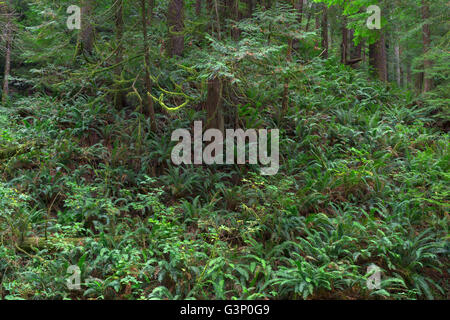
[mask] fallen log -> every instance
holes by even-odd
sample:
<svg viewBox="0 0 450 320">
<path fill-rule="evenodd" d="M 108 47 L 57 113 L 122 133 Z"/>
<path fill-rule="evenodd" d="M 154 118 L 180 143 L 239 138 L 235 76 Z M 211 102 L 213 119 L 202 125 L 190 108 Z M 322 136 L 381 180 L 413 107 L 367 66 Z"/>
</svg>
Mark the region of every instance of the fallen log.
<svg viewBox="0 0 450 320">
<path fill-rule="evenodd" d="M 34 248 L 40 250 L 48 248 L 53 248 L 59 245 L 64 244 L 70 244 L 74 245 L 81 244 L 85 241 L 85 238 L 69 238 L 57 239 L 51 238 L 53 239 L 47 239 L 39 237 L 28 237 L 23 240 L 18 246 L 22 249 L 26 251 L 30 251 Z"/>
<path fill-rule="evenodd" d="M 32 237 L 27 237 L 22 240 L 17 246 L 21 249 L 28 252 L 34 249 L 40 250 L 47 249 L 56 249 L 65 245 L 79 245 L 83 246 L 87 239 L 100 240 L 106 239 L 109 237 L 99 238 L 101 237 L 93 238 L 82 237 L 76 238 L 54 238 Z M 115 241 L 120 241 L 124 238 L 121 236 L 116 236 L 109 239 Z"/>
<path fill-rule="evenodd" d="M 39 148 L 45 145 L 42 143 L 38 143 L 34 142 L 27 144 L 18 146 L 14 146 L 4 147 L 2 150 L 0 146 L 0 161 L 2 161 L 10 158 L 14 156 L 24 154 L 30 152 L 34 147 L 38 147 Z"/>
</svg>

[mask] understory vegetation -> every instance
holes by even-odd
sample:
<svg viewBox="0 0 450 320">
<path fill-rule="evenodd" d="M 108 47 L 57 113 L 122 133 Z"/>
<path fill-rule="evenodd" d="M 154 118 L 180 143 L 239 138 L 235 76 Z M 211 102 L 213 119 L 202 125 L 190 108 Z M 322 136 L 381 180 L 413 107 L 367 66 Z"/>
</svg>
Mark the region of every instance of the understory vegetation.
<svg viewBox="0 0 450 320">
<path fill-rule="evenodd" d="M 37 2 L 25 11 L 23 42 L 16 62 L 11 95 L 0 107 L 0 299 L 449 299 L 449 153 L 448 112 L 444 81 L 429 95 L 370 78 L 368 64 L 355 68 L 341 63 L 331 47 L 329 58 L 322 57 L 316 47 L 321 35 L 313 30 L 295 35 L 270 26 L 283 16 L 290 25 L 291 9 L 282 5 L 264 10 L 258 7 L 251 17 L 239 21 L 240 39 L 236 40 L 225 33 L 229 25 L 223 22 L 221 38 L 208 31 L 209 16 L 184 21 L 186 44 L 182 56 L 166 56 L 160 35 L 169 33 L 165 21 L 166 3 L 155 2 L 154 21 L 149 26 L 151 94 L 145 89 L 141 34 L 131 18 L 124 27 L 123 60 L 106 63 L 114 48 L 114 21 L 101 25 L 92 54 L 74 55 L 76 35 L 65 30 L 65 5 L 56 16 L 60 25 L 49 24 L 34 28 L 45 2 Z M 207 119 L 208 81 L 217 76 L 223 83 L 222 103 L 226 127 L 280 129 L 280 170 L 273 176 L 261 176 L 259 165 L 173 165 L 171 133 L 177 128 L 192 128 L 193 121 Z M 380 289 L 368 290 L 368 268 L 372 263 L 382 270 Z M 82 281 L 80 290 L 68 290 L 68 267 L 79 266 Z M 154 97 L 155 119 L 144 112 L 147 93 Z M 299 47 L 293 49 L 291 59 L 286 59 L 287 38 L 298 37 Z M 119 90 L 124 91 L 125 106 L 114 107 Z M 285 83 L 289 91 L 287 108 L 282 110 Z M 139 17 L 139 7 L 128 6 L 126 13 Z M 123 69 L 113 74 L 118 63 Z"/>
</svg>

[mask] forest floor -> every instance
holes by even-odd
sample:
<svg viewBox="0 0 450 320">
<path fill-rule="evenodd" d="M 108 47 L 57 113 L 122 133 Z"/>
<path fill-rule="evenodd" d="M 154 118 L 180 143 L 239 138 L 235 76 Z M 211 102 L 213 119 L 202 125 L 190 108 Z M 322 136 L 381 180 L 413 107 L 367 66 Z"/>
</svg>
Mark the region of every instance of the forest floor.
<svg viewBox="0 0 450 320">
<path fill-rule="evenodd" d="M 280 122 L 269 105 L 256 113 L 255 101 L 262 95 L 247 92 L 254 102 L 237 108 L 247 127 L 280 128 L 281 168 L 276 176 L 261 176 L 257 166 L 173 166 L 170 160 L 172 147 L 171 134 L 176 128 L 189 128 L 194 120 L 205 116 L 188 106 L 176 112 L 158 115 L 159 131 L 152 135 L 147 119 L 134 111 L 111 112 L 111 106 L 87 95 L 69 100 L 42 94 L 15 97 L 12 103 L 0 109 L 0 299 L 180 299 L 184 298 L 211 299 L 449 299 L 448 259 L 449 159 L 449 137 L 446 125 L 433 109 L 408 93 L 367 80 L 358 72 L 331 62 L 318 62 L 309 70 L 296 95 L 295 105 Z M 381 269 L 381 284 L 372 290 L 367 287 L 368 267 L 373 264 Z M 68 286 L 66 280 L 76 281 L 76 268 L 80 270 L 80 288 Z"/>
</svg>

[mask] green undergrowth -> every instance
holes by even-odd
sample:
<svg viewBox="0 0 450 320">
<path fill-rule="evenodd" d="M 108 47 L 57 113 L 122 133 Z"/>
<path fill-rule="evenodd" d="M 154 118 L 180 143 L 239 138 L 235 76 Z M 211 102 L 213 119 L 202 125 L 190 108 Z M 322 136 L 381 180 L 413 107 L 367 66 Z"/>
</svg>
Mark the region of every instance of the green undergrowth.
<svg viewBox="0 0 450 320">
<path fill-rule="evenodd" d="M 113 112 L 105 99 L 80 96 L 76 99 L 59 99 L 44 95 L 21 97 L 9 106 L 0 109 L 0 150 L 18 150 L 0 161 L 0 297 L 7 299 L 384 299 L 448 299 L 448 274 L 449 144 L 448 133 L 438 125 L 433 106 L 423 101 L 414 100 L 409 94 L 368 80 L 360 73 L 329 60 L 310 62 L 298 77 L 290 82 L 292 107 L 285 117 L 275 121 L 279 94 L 270 83 L 249 82 L 238 110 L 248 127 L 278 127 L 280 131 L 281 168 L 276 176 L 261 176 L 255 166 L 173 166 L 170 160 L 172 131 L 177 128 L 188 128 L 195 119 L 205 116 L 186 107 L 175 113 L 159 115 L 160 132 L 151 134 L 149 121 L 134 111 Z M 372 263 L 383 269 L 380 289 L 367 289 L 368 268 Z M 76 264 L 81 270 L 81 290 L 69 290 L 67 268 Z M 53 245 L 23 247 L 24 241 L 32 237 L 47 238 Z"/>
</svg>

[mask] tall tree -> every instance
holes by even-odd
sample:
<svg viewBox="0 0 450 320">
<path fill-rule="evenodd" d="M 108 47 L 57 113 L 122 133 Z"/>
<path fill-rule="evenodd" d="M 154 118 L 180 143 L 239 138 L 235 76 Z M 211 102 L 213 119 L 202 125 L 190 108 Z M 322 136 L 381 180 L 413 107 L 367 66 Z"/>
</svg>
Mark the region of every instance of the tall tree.
<svg viewBox="0 0 450 320">
<path fill-rule="evenodd" d="M 93 14 L 95 3 L 95 1 L 91 0 L 82 0 L 81 15 L 81 19 L 80 42 L 81 50 L 86 54 L 91 54 L 93 50 L 94 38 L 94 27 L 92 23 L 93 18 Z"/>
<path fill-rule="evenodd" d="M 120 82 L 122 75 L 123 49 L 124 51 L 123 42 L 124 25 L 123 12 L 123 7 L 124 3 L 123 0 L 117 0 L 115 4 L 115 28 L 116 40 L 115 63 L 116 63 L 115 74 L 117 83 L 115 87 L 115 91 L 114 102 L 117 109 L 122 109 L 126 103 L 125 99 L 126 99 L 122 86 Z"/>
<path fill-rule="evenodd" d="M 184 0 L 171 0 L 169 4 L 168 13 L 168 24 L 170 37 L 169 44 L 169 52 L 170 56 L 178 55 L 179 56 L 183 54 L 184 48 L 184 33 L 183 35 L 184 27 Z"/>
<path fill-rule="evenodd" d="M 369 63 L 374 73 L 378 78 L 380 80 L 385 82 L 388 80 L 387 67 L 387 59 L 386 48 L 385 37 L 384 32 L 380 31 L 378 40 L 375 41 L 375 43 L 369 45 Z"/>
<path fill-rule="evenodd" d="M 233 18 L 235 21 L 239 21 L 240 19 L 239 4 L 239 0 L 232 0 L 232 14 Z M 239 28 L 235 27 L 233 27 L 231 31 L 231 32 L 233 39 L 237 41 L 238 40 L 240 35 L 240 31 Z"/>
<path fill-rule="evenodd" d="M 297 11 L 298 18 L 297 19 L 298 22 L 300 26 L 301 26 L 303 19 L 304 4 L 304 0 L 298 0 L 294 5 Z M 293 43 L 293 47 L 297 49 L 298 49 L 299 45 L 299 41 L 298 39 L 294 39 Z"/>
<path fill-rule="evenodd" d="M 156 121 L 153 100 L 151 96 L 152 86 L 149 69 L 150 63 L 149 51 L 148 36 L 147 28 L 149 19 L 151 20 L 152 13 L 149 18 L 147 7 L 147 0 L 141 0 L 142 27 L 143 38 L 144 44 L 144 51 L 145 73 L 145 83 L 146 93 L 144 99 L 146 102 L 146 107 L 144 113 L 150 117 L 152 131 L 156 131 Z M 153 10 L 153 0 L 149 0 L 150 14 Z"/>
<path fill-rule="evenodd" d="M 289 86 L 290 82 L 288 78 L 286 78 L 284 85 L 282 100 L 282 110 L 281 108 L 282 113 L 280 114 L 284 115 L 288 111 L 289 103 Z M 294 40 L 292 37 L 288 36 L 288 44 L 287 48 L 286 59 L 288 63 L 292 61 L 292 54 L 294 42 Z M 294 6 L 295 6 L 294 0 L 286 0 L 289 2 Z"/>
<path fill-rule="evenodd" d="M 433 80 L 430 75 L 430 71 L 432 64 L 431 60 L 427 56 L 430 49 L 431 41 L 431 35 L 429 21 L 430 16 L 430 12 L 428 0 L 422 0 L 421 5 L 422 17 L 423 21 L 422 34 L 423 41 L 424 63 L 423 62 L 424 68 L 424 80 L 423 91 L 426 92 L 431 91 L 433 87 Z"/>
<path fill-rule="evenodd" d="M 399 41 L 397 41 L 394 46 L 395 64 L 396 74 L 396 78 L 397 84 L 400 88 L 401 85 L 402 77 L 401 65 L 400 50 L 400 46 L 398 42 Z"/>
<path fill-rule="evenodd" d="M 325 58 L 328 58 L 329 43 L 328 42 L 328 9 L 326 4 L 322 4 L 322 15 L 321 28 L 322 48 L 323 52 L 322 56 Z"/>
<path fill-rule="evenodd" d="M 219 77 L 216 76 L 208 81 L 208 86 L 207 99 L 205 104 L 207 113 L 206 129 L 217 129 L 224 133 L 225 129 L 224 120 L 224 116 L 222 108 L 223 82 Z"/>
<path fill-rule="evenodd" d="M 304 2 L 304 0 L 298 0 L 297 7 L 298 16 L 298 20 L 299 24 L 301 24 L 303 19 Z"/>
<path fill-rule="evenodd" d="M 253 15 L 254 5 L 254 0 L 246 0 L 247 8 L 247 16 L 248 18 L 252 16 Z"/>
<path fill-rule="evenodd" d="M 2 94 L 2 102 L 5 104 L 9 96 L 9 80 L 11 69 L 11 58 L 13 31 L 14 24 L 13 23 L 13 14 L 12 7 L 9 0 L 0 4 L 0 14 L 4 16 L 4 21 L 2 28 L 2 35 L 5 45 L 4 52 L 5 50 L 5 65 L 3 85 Z"/>
<path fill-rule="evenodd" d="M 341 51 L 341 63 L 346 64 L 348 59 L 348 54 L 349 38 L 349 31 L 347 27 L 347 18 L 345 15 L 341 18 L 343 19 L 342 26 L 342 32 Z"/>
</svg>

